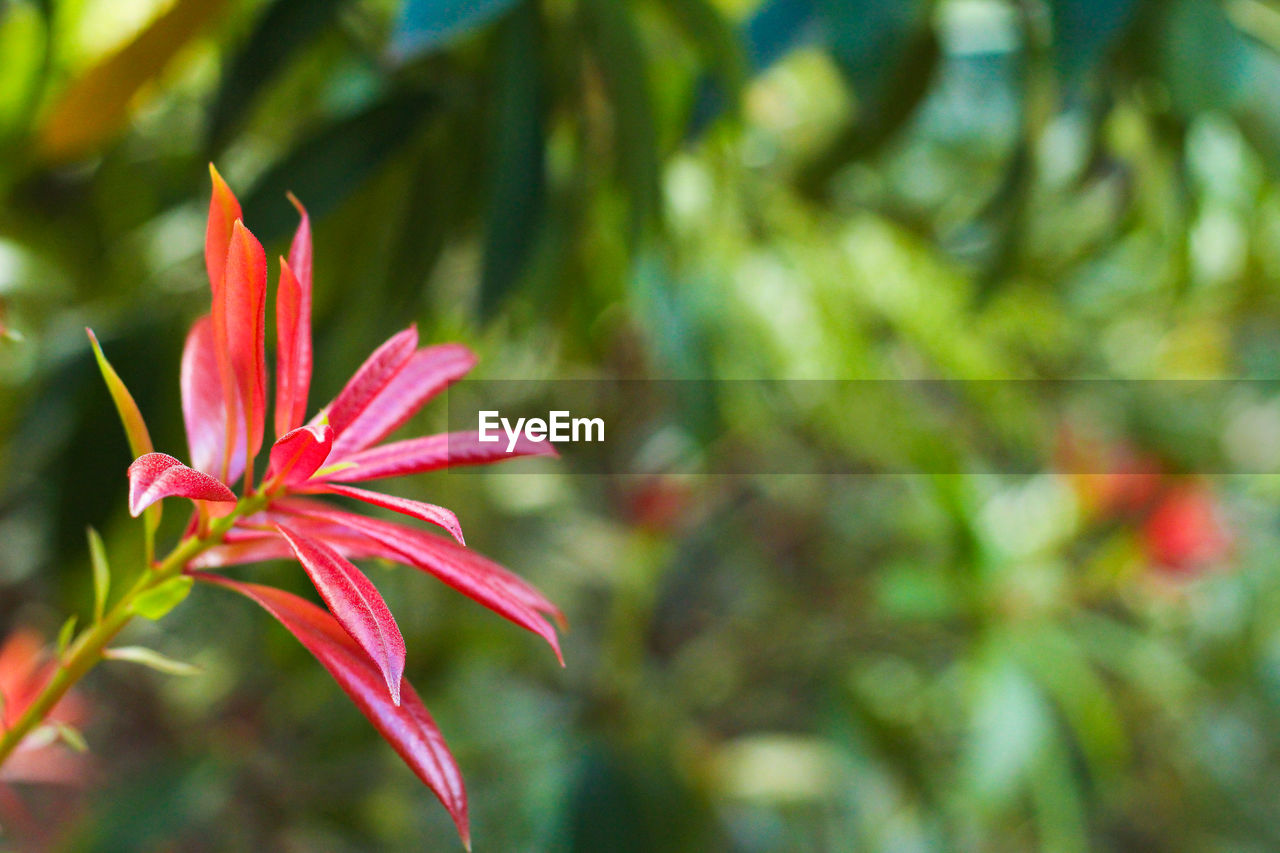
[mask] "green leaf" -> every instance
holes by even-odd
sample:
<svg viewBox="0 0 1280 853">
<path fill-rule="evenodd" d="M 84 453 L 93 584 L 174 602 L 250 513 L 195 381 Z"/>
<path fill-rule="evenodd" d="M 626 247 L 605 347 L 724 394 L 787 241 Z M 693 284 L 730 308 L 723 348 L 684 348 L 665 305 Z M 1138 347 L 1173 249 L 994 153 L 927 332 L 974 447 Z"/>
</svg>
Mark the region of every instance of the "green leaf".
<svg viewBox="0 0 1280 853">
<path fill-rule="evenodd" d="M 517 0 L 406 0 L 402 7 L 391 42 L 391 52 L 396 59 L 403 60 L 424 56 L 437 50 L 458 37 L 481 26 L 501 14 L 514 4 Z"/>
<path fill-rule="evenodd" d="M 57 722 L 53 724 L 60 739 L 71 748 L 77 752 L 83 753 L 88 751 L 89 747 L 83 736 L 78 729 L 66 723 L 61 722 Z"/>
<path fill-rule="evenodd" d="M 96 337 L 92 330 L 86 329 L 97 363 L 123 426 L 134 458 L 155 451 L 147 427 L 136 402 L 119 376 L 106 358 Z"/>
<path fill-rule="evenodd" d="M 139 595 L 133 602 L 130 609 L 135 614 L 151 620 L 160 620 L 186 598 L 194 581 L 188 576 L 179 576 L 168 580 Z"/>
<path fill-rule="evenodd" d="M 63 624 L 60 630 L 57 638 L 56 653 L 58 658 L 61 659 L 73 638 L 78 616 L 73 613 Z"/>
<path fill-rule="evenodd" d="M 614 141 L 621 180 L 630 197 L 632 239 L 637 238 L 660 214 L 661 170 L 656 123 L 650 89 L 646 51 L 627 5 L 613 0 L 583 0 L 580 7 L 586 29 L 609 96 L 614 122 Z"/>
<path fill-rule="evenodd" d="M 286 193 L 291 191 L 306 202 L 313 221 L 322 218 L 382 167 L 397 150 L 412 138 L 415 131 L 438 101 L 432 93 L 408 92 L 388 97 L 354 115 L 333 122 L 302 142 L 269 169 L 246 196 L 243 205 L 246 221 L 254 223 L 254 235 L 266 243 L 292 233 L 296 223 L 296 211 L 285 201 Z"/>
<path fill-rule="evenodd" d="M 546 197 L 544 127 L 542 118 L 541 85 L 538 72 L 538 20 L 533 4 L 525 3 L 502 24 L 489 164 L 487 171 L 491 176 L 484 242 L 484 263 L 480 295 L 481 315 L 488 319 L 524 271 L 544 220 Z"/>
<path fill-rule="evenodd" d="M 125 431 L 130 449 L 135 459 L 147 453 L 153 452 L 154 448 L 144 419 L 132 395 L 105 356 L 95 335 L 91 329 L 86 328 L 97 363 Z M 144 521 L 149 553 L 162 517 L 161 503 L 157 502 L 147 509 L 144 515 Z"/>
<path fill-rule="evenodd" d="M 344 0 L 275 0 L 258 19 L 253 31 L 225 67 L 216 99 L 209 111 L 208 139 L 210 149 L 216 151 L 222 148 L 232 133 L 244 120 L 253 102 L 267 83 L 284 68 L 294 55 L 334 22 Z"/>
<path fill-rule="evenodd" d="M 94 601 L 94 623 L 101 622 L 104 613 L 110 586 L 110 571 L 103 542 L 100 536 L 94 528 L 88 527 L 87 532 L 93 577 Z"/>
<path fill-rule="evenodd" d="M 202 670 L 196 666 L 169 658 L 153 650 L 144 647 L 130 646 L 115 648 L 105 649 L 103 655 L 105 659 L 129 662 L 141 665 L 166 674 L 180 676 L 189 676 L 201 674 Z"/>
</svg>

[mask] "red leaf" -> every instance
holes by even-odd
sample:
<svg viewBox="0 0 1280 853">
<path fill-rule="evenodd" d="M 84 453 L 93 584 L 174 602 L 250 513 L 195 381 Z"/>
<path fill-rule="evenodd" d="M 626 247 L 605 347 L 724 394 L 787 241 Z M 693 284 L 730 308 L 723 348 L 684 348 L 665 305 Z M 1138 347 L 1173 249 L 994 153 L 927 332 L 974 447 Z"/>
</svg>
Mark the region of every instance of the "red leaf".
<svg viewBox="0 0 1280 853">
<path fill-rule="evenodd" d="M 457 466 L 488 464 L 514 458 L 529 456 L 558 456 L 554 446 L 545 441 L 535 442 L 521 434 L 513 451 L 507 452 L 505 438 L 498 442 L 480 442 L 476 431 L 432 435 L 378 446 L 349 455 L 343 461 L 355 464 L 325 476 L 325 480 L 354 482 L 414 474 Z"/>
<path fill-rule="evenodd" d="M 516 624 L 544 638 L 551 646 L 563 666 L 563 659 L 555 631 L 541 615 L 549 615 L 563 626 L 563 614 L 537 590 L 522 579 L 476 552 L 445 539 L 398 524 L 369 518 L 307 501 L 284 500 L 276 503 L 277 509 L 286 512 L 296 512 L 340 524 L 366 536 L 387 549 L 380 556 L 416 567 L 432 574 L 443 582 Z"/>
<path fill-rule="evenodd" d="M 311 316 L 312 292 L 312 243 L 309 217 L 305 209 L 291 194 L 290 199 L 298 209 L 301 219 L 292 242 L 288 262 L 283 261 L 277 297 L 277 392 L 275 414 L 276 435 L 281 436 L 304 423 L 312 369 Z"/>
<path fill-rule="evenodd" d="M 127 470 L 130 482 L 129 505 L 131 515 L 137 517 L 150 505 L 166 497 L 184 497 L 193 499 L 223 502 L 236 502 L 236 497 L 224 483 L 212 476 L 185 466 L 177 459 L 162 453 L 150 453 L 137 458 Z"/>
<path fill-rule="evenodd" d="M 281 524 L 276 529 L 283 535 L 336 619 L 378 667 L 384 677 L 393 703 L 400 705 L 400 687 L 406 652 L 403 638 L 385 602 L 374 586 L 360 570 L 323 543 L 309 539 Z"/>
<path fill-rule="evenodd" d="M 466 795 L 460 772 L 438 728 L 411 685 L 401 681 L 402 701 L 398 707 L 388 700 L 379 672 L 330 615 L 320 608 L 294 595 L 271 587 L 234 581 L 220 576 L 202 573 L 195 576 L 201 580 L 229 588 L 255 601 L 270 613 L 312 653 L 421 780 L 437 795 L 452 817 L 465 845 L 470 845 Z"/>
<path fill-rule="evenodd" d="M 333 430 L 328 424 L 303 426 L 293 430 L 278 439 L 271 448 L 267 475 L 268 479 L 277 478 L 284 485 L 295 485 L 305 481 L 324 464 L 330 452 L 333 440 Z"/>
<path fill-rule="evenodd" d="M 449 532 L 459 544 L 465 544 L 459 521 L 454 513 L 446 508 L 423 502 L 352 487 L 335 485 L 327 485 L 324 491 L 352 498 L 377 506 L 392 510 L 438 526 Z"/>
<path fill-rule="evenodd" d="M 219 378 L 217 356 L 211 318 L 207 315 L 197 320 L 187 337 L 181 363 L 181 390 L 183 414 L 193 468 L 215 476 L 220 474 L 225 450 L 228 416 Z M 243 435 L 237 430 L 237 445 L 228 470 L 227 483 L 235 482 L 244 470 L 245 454 Z M 233 426 L 243 419 L 237 404 L 230 416 Z"/>
<path fill-rule="evenodd" d="M 227 260 L 223 292 L 226 349 L 229 363 L 241 403 L 245 409 L 247 457 L 249 466 L 262 446 L 265 414 L 265 299 L 267 275 L 265 251 L 238 219 L 234 224 Z"/>
<path fill-rule="evenodd" d="M 335 427 L 335 458 L 340 460 L 345 456 L 378 442 L 405 422 L 429 400 L 454 381 L 461 378 L 474 366 L 476 359 L 469 349 L 459 344 L 444 344 L 425 348 L 415 353 L 410 359 L 378 392 L 350 424 L 340 431 Z"/>
<path fill-rule="evenodd" d="M 411 326 L 383 343 L 361 366 L 327 409 L 328 421 L 339 436 L 407 362 L 416 348 L 418 340 L 416 326 Z"/>
<path fill-rule="evenodd" d="M 205 258 L 212 292 L 216 302 L 222 286 L 234 222 L 242 217 L 241 205 L 212 163 L 209 168 L 213 187 L 206 233 Z"/>
</svg>

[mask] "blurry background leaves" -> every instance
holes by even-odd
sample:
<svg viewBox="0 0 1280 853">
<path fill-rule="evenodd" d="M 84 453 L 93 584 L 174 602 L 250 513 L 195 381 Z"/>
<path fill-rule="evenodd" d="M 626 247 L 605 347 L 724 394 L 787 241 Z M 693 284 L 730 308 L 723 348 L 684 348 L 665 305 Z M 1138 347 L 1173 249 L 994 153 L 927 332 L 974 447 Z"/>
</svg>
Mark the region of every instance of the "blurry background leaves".
<svg viewBox="0 0 1280 853">
<path fill-rule="evenodd" d="M 491 850 L 1272 849 L 1280 845 L 1271 794 L 1280 780 L 1280 574 L 1274 477 L 1196 477 L 1206 465 L 1273 471 L 1280 460 L 1280 401 L 1269 386 L 1232 385 L 1225 430 L 1194 411 L 1151 406 L 1121 418 L 1101 392 L 1072 401 L 1070 424 L 1056 423 L 1055 379 L 1201 379 L 1280 376 L 1280 102 L 1280 6 L 1270 0 L 308 0 L 5 0 L 0 3 L 0 322 L 24 340 L 0 339 L 0 628 L 33 623 L 47 634 L 93 600 L 84 526 L 100 529 L 113 568 L 138 565 L 137 531 L 122 510 L 127 454 L 81 330 L 91 324 L 146 415 L 158 450 L 183 455 L 176 365 L 186 327 L 208 302 L 201 255 L 210 158 L 243 196 L 249 226 L 278 252 L 296 221 L 286 190 L 306 203 L 316 223 L 316 404 L 328 399 L 369 348 L 406 324 L 477 349 L 482 378 L 1024 379 L 1026 384 L 972 383 L 961 400 L 937 400 L 918 382 L 878 383 L 874 394 L 815 394 L 800 382 L 760 395 L 750 383 L 689 383 L 670 420 L 628 411 L 625 442 L 606 447 L 608 476 L 574 476 L 572 458 L 546 468 L 422 477 L 404 489 L 456 509 L 474 545 L 538 583 L 570 614 L 566 669 L 453 594 L 398 571 L 378 577 L 409 641 L 409 671 L 455 749 L 472 793 L 476 843 Z M 203 669 L 194 679 L 104 669 L 88 683 L 96 714 L 85 734 L 112 781 L 60 821 L 67 849 L 450 849 L 452 827 L 296 643 L 238 602 L 198 589 L 166 620 L 127 639 Z M 903 471 L 916 466 L 992 472 L 981 476 L 828 476 L 826 470 Z M 249 575 L 306 591 L 296 569 L 268 564 Z M 805 476 L 698 477 L 732 464 Z M 1050 449 L 1044 471 L 999 474 Z"/>
</svg>

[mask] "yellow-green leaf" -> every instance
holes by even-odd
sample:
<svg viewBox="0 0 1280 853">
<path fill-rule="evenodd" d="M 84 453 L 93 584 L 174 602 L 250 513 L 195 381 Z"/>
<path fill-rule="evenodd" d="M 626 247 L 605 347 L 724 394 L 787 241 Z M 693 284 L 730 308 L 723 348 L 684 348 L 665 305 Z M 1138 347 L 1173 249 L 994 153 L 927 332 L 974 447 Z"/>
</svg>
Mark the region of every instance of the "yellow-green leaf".
<svg viewBox="0 0 1280 853">
<path fill-rule="evenodd" d="M 59 632 L 57 640 L 57 657 L 60 659 L 64 654 L 72 639 L 78 618 L 76 614 L 72 614 L 63 624 Z"/>
<path fill-rule="evenodd" d="M 101 622 L 104 613 L 110 585 L 110 571 L 103 542 L 100 536 L 94 528 L 89 527 L 87 531 L 93 577 L 94 599 L 94 623 Z"/>
<path fill-rule="evenodd" d="M 80 731 L 69 724 L 59 722 L 54 724 L 58 735 L 62 741 L 75 751 L 84 753 L 88 751 L 88 745 Z"/>
<path fill-rule="evenodd" d="M 96 337 L 92 330 L 86 328 L 98 365 L 125 430 L 132 454 L 135 458 L 154 451 L 147 427 L 136 402 L 119 376 L 106 358 Z"/>
<path fill-rule="evenodd" d="M 130 609 L 135 614 L 151 620 L 159 620 L 185 599 L 189 593 L 193 582 L 189 576 L 180 576 L 168 580 L 139 595 L 133 602 Z"/>
<path fill-rule="evenodd" d="M 136 96 L 145 84 L 160 74 L 180 51 L 222 11 L 226 0 L 177 0 L 170 9 L 152 22 L 127 44 L 88 69 L 69 85 L 47 114 L 39 131 L 39 147 L 45 158 L 51 161 L 68 161 L 92 153 L 118 133 L 125 125 Z"/>
<path fill-rule="evenodd" d="M 143 647 L 131 646 L 103 650 L 103 654 L 106 659 L 124 661 L 139 664 L 163 673 L 180 676 L 188 676 L 200 674 L 202 670 L 194 665 L 169 658 L 153 650 Z"/>
</svg>

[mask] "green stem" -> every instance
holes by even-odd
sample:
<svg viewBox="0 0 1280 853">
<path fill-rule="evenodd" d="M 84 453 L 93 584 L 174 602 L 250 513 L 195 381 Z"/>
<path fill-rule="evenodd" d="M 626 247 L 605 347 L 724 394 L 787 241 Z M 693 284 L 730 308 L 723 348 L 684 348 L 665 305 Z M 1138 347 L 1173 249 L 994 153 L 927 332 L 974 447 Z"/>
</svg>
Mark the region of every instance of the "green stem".
<svg viewBox="0 0 1280 853">
<path fill-rule="evenodd" d="M 71 687 L 87 674 L 103 657 L 103 650 L 134 617 L 133 606 L 138 597 L 159 585 L 179 575 L 190 561 L 204 551 L 218 544 L 239 518 L 257 512 L 266 506 L 268 498 L 262 494 L 241 499 L 230 514 L 215 521 L 206 534 L 187 537 L 180 541 L 164 560 L 152 568 L 149 560 L 137 581 L 100 620 L 85 630 L 65 652 L 54 675 L 16 721 L 0 737 L 0 766 L 4 763 L 25 737 L 40 724 Z"/>
</svg>

